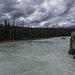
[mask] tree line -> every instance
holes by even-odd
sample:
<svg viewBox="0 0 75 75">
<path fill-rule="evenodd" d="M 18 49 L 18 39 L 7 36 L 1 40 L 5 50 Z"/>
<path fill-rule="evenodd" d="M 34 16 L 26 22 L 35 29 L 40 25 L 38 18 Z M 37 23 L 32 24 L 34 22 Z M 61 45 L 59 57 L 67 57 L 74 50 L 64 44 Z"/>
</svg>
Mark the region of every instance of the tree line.
<svg viewBox="0 0 75 75">
<path fill-rule="evenodd" d="M 43 38 L 57 37 L 60 36 L 70 36 L 70 34 L 74 29 L 75 31 L 75 29 L 61 28 L 33 28 L 25 27 L 21 26 L 23 27 L 17 26 L 16 26 L 14 21 L 13 20 L 13 25 L 10 24 L 8 20 L 7 22 L 5 19 L 5 24 L 1 24 L 0 22 L 0 41 L 9 40 L 23 40 L 30 39 Z"/>
</svg>

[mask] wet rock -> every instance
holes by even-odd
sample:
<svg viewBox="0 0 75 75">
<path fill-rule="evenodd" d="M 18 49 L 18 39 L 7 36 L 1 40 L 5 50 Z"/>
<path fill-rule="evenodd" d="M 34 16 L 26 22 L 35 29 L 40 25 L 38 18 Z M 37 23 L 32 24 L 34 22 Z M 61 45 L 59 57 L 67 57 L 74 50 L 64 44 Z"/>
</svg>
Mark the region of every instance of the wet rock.
<svg viewBox="0 0 75 75">
<path fill-rule="evenodd" d="M 72 57 L 75 59 L 75 56 Z"/>
<path fill-rule="evenodd" d="M 70 42 L 70 46 L 69 44 L 70 48 L 68 53 L 74 55 L 75 53 L 75 32 L 72 32 L 71 35 Z M 73 58 L 75 59 L 75 55 Z"/>
<path fill-rule="evenodd" d="M 60 39 L 67 39 L 63 37 L 63 38 Z"/>
</svg>

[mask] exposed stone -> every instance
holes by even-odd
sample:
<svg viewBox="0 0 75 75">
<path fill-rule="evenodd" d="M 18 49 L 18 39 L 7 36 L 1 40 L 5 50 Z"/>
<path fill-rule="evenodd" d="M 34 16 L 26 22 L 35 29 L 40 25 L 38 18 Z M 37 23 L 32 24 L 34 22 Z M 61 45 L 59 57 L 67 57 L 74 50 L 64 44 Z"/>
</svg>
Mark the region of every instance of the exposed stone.
<svg viewBox="0 0 75 75">
<path fill-rule="evenodd" d="M 72 57 L 75 59 L 75 56 Z"/>
<path fill-rule="evenodd" d="M 62 37 L 61 39 L 67 39 L 63 37 Z"/>
<path fill-rule="evenodd" d="M 69 54 L 70 54 L 74 55 L 75 53 L 75 32 L 73 32 L 72 31 L 70 40 L 70 44 L 69 47 L 70 45 Z"/>
</svg>

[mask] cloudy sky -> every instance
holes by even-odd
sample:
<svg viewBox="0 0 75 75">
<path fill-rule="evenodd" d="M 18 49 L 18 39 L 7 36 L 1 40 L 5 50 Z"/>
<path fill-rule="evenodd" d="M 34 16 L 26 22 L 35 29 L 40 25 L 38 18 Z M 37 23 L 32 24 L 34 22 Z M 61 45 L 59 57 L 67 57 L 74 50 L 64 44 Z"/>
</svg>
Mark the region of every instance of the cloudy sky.
<svg viewBox="0 0 75 75">
<path fill-rule="evenodd" d="M 0 20 L 4 21 L 5 20 L 13 21 L 13 20 L 17 22 L 24 21 L 26 23 L 37 23 L 33 25 L 39 24 L 37 25 L 41 26 L 49 26 L 49 27 L 57 24 L 57 25 L 61 27 L 61 26 L 65 26 L 74 25 L 75 23 L 75 0 L 0 0 Z"/>
</svg>

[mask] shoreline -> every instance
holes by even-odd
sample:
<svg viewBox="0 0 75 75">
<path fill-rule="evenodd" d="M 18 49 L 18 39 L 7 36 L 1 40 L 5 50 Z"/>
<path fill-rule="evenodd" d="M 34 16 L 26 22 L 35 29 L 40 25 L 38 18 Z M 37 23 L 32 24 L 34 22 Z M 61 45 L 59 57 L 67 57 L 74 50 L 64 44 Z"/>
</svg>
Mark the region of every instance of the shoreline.
<svg viewBox="0 0 75 75">
<path fill-rule="evenodd" d="M 23 41 L 36 40 L 43 39 L 47 39 L 52 38 L 61 37 L 61 39 L 64 37 L 70 37 L 68 36 L 57 36 L 55 37 L 47 37 L 35 38 L 27 38 L 19 40 L 6 40 L 0 41 L 0 43 L 10 42 Z"/>
</svg>

